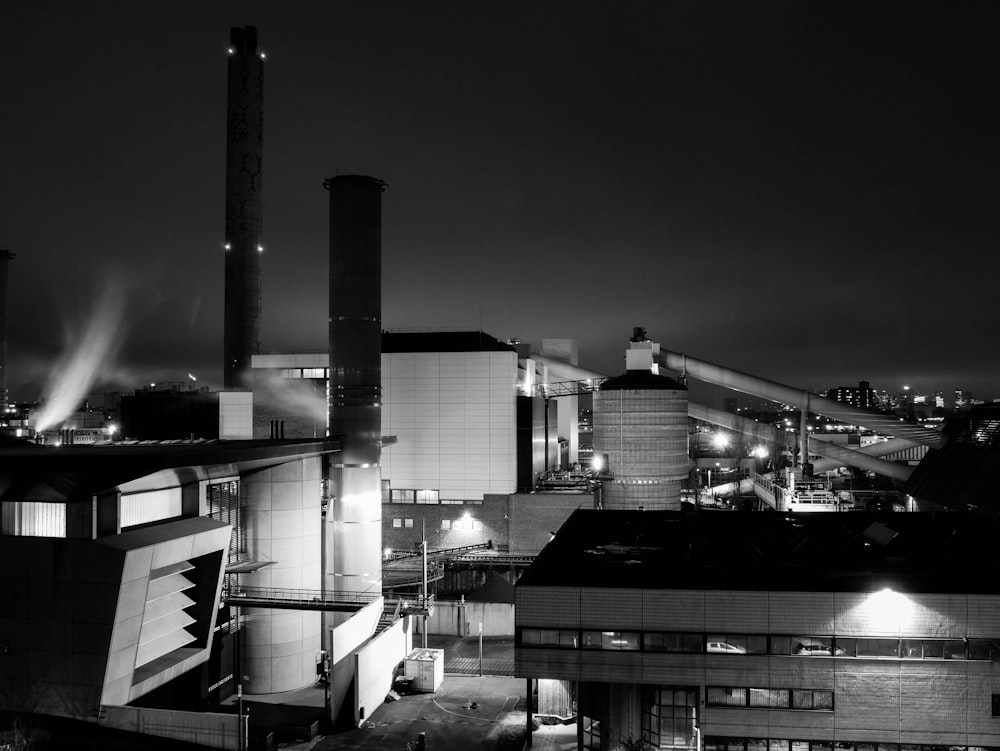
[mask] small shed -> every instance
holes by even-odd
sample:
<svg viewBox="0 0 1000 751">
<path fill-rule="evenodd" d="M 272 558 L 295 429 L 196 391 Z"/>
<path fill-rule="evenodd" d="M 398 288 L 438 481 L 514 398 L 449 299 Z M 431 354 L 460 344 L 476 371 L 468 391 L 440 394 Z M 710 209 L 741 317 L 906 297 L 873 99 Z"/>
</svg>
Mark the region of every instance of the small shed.
<svg viewBox="0 0 1000 751">
<path fill-rule="evenodd" d="M 412 680 L 411 690 L 421 692 L 436 692 L 443 681 L 444 673 L 444 649 L 415 649 L 406 658 L 404 668 L 406 678 Z"/>
</svg>

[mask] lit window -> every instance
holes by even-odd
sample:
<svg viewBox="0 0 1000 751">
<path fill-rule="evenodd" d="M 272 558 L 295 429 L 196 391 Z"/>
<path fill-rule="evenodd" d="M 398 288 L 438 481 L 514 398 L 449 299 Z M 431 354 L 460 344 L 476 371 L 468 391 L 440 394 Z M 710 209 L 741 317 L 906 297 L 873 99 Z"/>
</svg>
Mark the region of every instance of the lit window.
<svg viewBox="0 0 1000 751">
<path fill-rule="evenodd" d="M 481 520 L 471 520 L 472 527 L 472 531 L 476 532 L 477 531 L 482 531 L 483 527 Z"/>
<path fill-rule="evenodd" d="M 452 526 L 451 520 L 445 519 L 441 519 L 441 530 L 451 530 Z"/>
<path fill-rule="evenodd" d="M 392 527 L 395 528 L 402 528 L 402 519 L 400 518 L 393 518 L 392 521 Z"/>
<path fill-rule="evenodd" d="M 416 502 L 423 504 L 437 504 L 439 500 L 439 490 L 416 490 Z"/>
<path fill-rule="evenodd" d="M 391 489 L 391 499 L 393 503 L 414 503 L 414 490 Z"/>
<path fill-rule="evenodd" d="M 405 519 L 404 520 L 404 527 L 407 528 L 413 528 L 414 524 L 413 523 L 413 519 L 411 518 L 407 518 Z"/>
</svg>

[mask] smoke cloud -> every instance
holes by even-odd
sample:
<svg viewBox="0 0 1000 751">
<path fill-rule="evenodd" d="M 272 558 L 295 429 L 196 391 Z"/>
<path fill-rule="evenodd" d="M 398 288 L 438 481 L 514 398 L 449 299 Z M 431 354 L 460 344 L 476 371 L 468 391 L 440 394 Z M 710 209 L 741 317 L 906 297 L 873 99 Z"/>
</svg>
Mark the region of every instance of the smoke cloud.
<svg viewBox="0 0 1000 751">
<path fill-rule="evenodd" d="M 254 399 L 266 402 L 271 411 L 282 417 L 306 419 L 311 421 L 319 436 L 323 435 L 326 427 L 327 411 L 326 394 L 316 390 L 313 380 L 305 379 L 286 379 L 266 371 L 254 373 L 253 380 Z"/>
<path fill-rule="evenodd" d="M 43 405 L 37 416 L 35 427 L 38 433 L 60 424 L 77 409 L 94 384 L 107 378 L 108 374 L 118 370 L 115 361 L 124 339 L 125 294 L 121 285 L 110 282 L 99 297 L 81 329 L 68 326 L 65 353 L 51 370 L 42 394 Z"/>
</svg>

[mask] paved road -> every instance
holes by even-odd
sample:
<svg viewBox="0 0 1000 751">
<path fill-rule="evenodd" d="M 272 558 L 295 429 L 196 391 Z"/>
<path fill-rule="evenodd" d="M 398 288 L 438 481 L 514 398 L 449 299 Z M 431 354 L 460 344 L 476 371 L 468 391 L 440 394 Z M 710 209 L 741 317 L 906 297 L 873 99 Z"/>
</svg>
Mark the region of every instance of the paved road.
<svg viewBox="0 0 1000 751">
<path fill-rule="evenodd" d="M 420 732 L 425 733 L 427 751 L 442 749 L 482 749 L 486 751 L 511 751 L 523 748 L 526 714 L 516 709 L 519 703 L 523 705 L 524 680 L 512 678 L 447 676 L 436 694 L 416 694 L 402 697 L 400 701 L 381 704 L 363 728 L 327 736 L 313 746 L 314 751 L 402 751 L 408 741 L 415 741 Z"/>
</svg>

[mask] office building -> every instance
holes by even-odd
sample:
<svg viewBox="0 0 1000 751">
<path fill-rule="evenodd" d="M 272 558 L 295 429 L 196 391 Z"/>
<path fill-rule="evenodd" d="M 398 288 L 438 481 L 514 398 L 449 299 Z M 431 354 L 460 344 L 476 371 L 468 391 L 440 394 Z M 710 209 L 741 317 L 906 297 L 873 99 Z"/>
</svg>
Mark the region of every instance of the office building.
<svg viewBox="0 0 1000 751">
<path fill-rule="evenodd" d="M 516 585 L 517 675 L 537 681 L 541 714 L 576 702 L 579 748 L 610 750 L 631 736 L 651 747 L 759 751 L 979 748 L 1000 744 L 1000 596 L 999 565 L 991 552 L 998 528 L 966 514 L 814 514 L 577 511 Z"/>
</svg>

